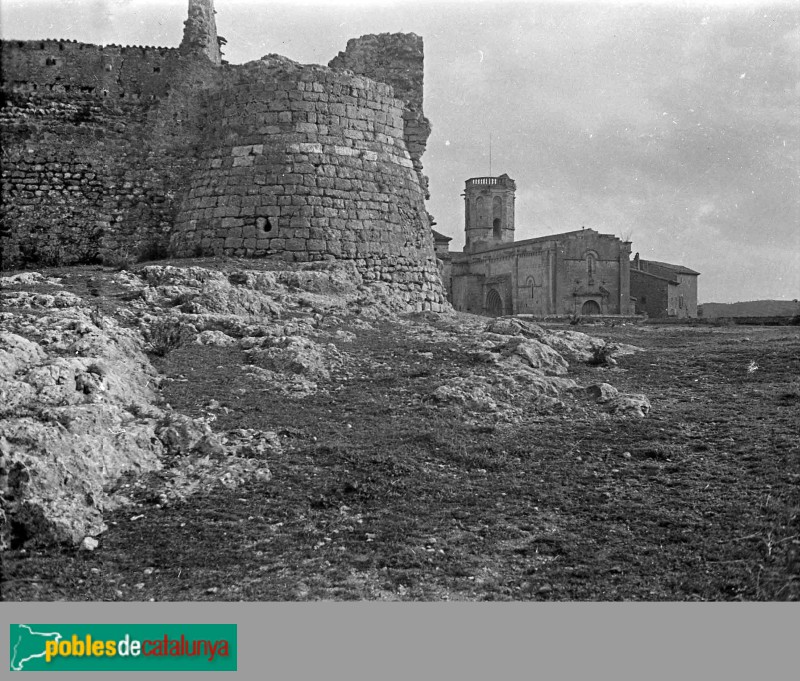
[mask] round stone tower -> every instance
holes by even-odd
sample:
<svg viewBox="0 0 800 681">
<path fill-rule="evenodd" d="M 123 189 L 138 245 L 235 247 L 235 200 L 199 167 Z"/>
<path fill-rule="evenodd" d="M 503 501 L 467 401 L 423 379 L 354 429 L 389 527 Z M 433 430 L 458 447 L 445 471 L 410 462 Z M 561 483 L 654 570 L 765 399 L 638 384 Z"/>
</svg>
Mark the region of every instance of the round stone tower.
<svg viewBox="0 0 800 681">
<path fill-rule="evenodd" d="M 186 195 L 179 208 L 171 236 L 170 252 L 177 257 L 218 256 L 249 257 L 279 257 L 288 261 L 353 260 L 365 281 L 382 281 L 399 290 L 409 303 L 422 305 L 422 309 L 436 309 L 445 302 L 423 190 L 404 140 L 404 102 L 393 97 L 393 87 L 352 73 L 314 65 L 301 65 L 273 54 L 241 66 L 222 66 L 222 84 L 208 92 L 203 106 L 204 134 L 194 169 L 185 184 Z"/>
<path fill-rule="evenodd" d="M 483 247 L 514 241 L 514 208 L 516 184 L 506 173 L 498 177 L 478 177 L 467 180 L 464 194 L 465 202 L 465 230 L 466 236 L 465 251 L 474 251 L 479 245 Z"/>
</svg>

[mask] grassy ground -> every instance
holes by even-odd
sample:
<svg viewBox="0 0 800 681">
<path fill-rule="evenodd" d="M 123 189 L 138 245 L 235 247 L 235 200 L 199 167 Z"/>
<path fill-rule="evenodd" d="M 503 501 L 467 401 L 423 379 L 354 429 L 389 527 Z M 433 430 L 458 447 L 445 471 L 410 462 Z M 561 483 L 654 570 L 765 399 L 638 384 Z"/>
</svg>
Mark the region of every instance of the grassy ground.
<svg viewBox="0 0 800 681">
<path fill-rule="evenodd" d="M 216 430 L 244 427 L 276 430 L 285 452 L 270 462 L 273 480 L 195 496 L 179 506 L 160 508 L 149 502 L 108 516 L 110 527 L 93 553 L 56 548 L 6 552 L 2 597 L 8 600 L 299 600 L 326 599 L 493 600 L 798 600 L 800 596 L 800 328 L 735 327 L 710 329 L 628 327 L 580 329 L 601 337 L 642 346 L 646 351 L 622 358 L 615 370 L 572 364 L 570 375 L 582 384 L 607 380 L 622 391 L 646 393 L 653 404 L 649 419 L 616 419 L 588 404 L 565 414 L 533 415 L 514 425 L 465 418 L 461 412 L 431 405 L 422 398 L 449 376 L 468 375 L 475 367 L 454 346 L 407 336 L 399 327 L 384 323 L 371 330 L 350 328 L 358 339 L 338 345 L 354 359 L 312 396 L 297 400 L 277 397 L 241 367 L 248 363 L 237 349 L 190 345 L 153 360 L 166 377 L 164 396 L 174 408 L 193 417 L 214 412 Z M 430 315 L 417 321 L 435 327 L 442 324 Z"/>
</svg>

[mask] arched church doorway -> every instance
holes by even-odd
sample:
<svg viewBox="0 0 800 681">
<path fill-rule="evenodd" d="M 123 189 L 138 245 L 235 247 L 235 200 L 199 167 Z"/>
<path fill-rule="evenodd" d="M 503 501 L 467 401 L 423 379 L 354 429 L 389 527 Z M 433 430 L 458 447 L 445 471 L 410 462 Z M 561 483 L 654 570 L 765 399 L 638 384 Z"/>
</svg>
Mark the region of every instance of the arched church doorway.
<svg viewBox="0 0 800 681">
<path fill-rule="evenodd" d="M 581 310 L 581 314 L 586 316 L 593 315 L 601 315 L 601 309 L 599 305 L 596 301 L 592 300 L 587 300 L 582 306 Z"/>
<path fill-rule="evenodd" d="M 490 289 L 487 295 L 486 302 L 486 313 L 491 316 L 500 316 L 504 314 L 504 308 L 502 299 L 499 293 L 494 289 Z"/>
</svg>

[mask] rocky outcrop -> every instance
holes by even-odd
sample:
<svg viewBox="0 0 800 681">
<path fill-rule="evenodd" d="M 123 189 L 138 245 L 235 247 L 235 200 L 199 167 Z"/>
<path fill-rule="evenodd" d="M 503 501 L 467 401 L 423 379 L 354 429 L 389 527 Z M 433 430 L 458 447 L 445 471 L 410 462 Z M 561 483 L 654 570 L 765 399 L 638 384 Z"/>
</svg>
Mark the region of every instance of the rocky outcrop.
<svg viewBox="0 0 800 681">
<path fill-rule="evenodd" d="M 596 384 L 583 388 L 567 376 L 569 365 L 567 358 L 587 363 L 592 359 L 595 348 L 604 344 L 600 340 L 579 332 L 550 330 L 532 322 L 511 318 L 498 318 L 487 323 L 480 318 L 456 314 L 445 318 L 450 330 L 431 337 L 435 341 L 452 343 L 484 369 L 469 378 L 456 377 L 439 386 L 424 399 L 427 403 L 436 406 L 453 406 L 475 414 L 492 414 L 499 420 L 519 422 L 532 414 L 559 412 L 568 408 L 567 402 L 582 394 L 603 407 L 605 411 L 620 416 L 648 416 L 651 406 L 644 395 L 622 395 L 608 383 Z M 633 346 L 616 344 L 613 351 L 620 355 L 630 354 L 638 349 Z"/>
<path fill-rule="evenodd" d="M 651 408 L 650 400 L 644 395 L 640 394 L 620 394 L 607 402 L 605 406 L 610 413 L 622 416 L 631 416 L 637 418 L 643 418 L 649 415 Z"/>
<path fill-rule="evenodd" d="M 584 362 L 588 362 L 592 360 L 598 347 L 606 347 L 602 341 L 585 333 L 568 330 L 545 329 L 541 325 L 520 319 L 510 318 L 499 318 L 489 322 L 486 327 L 487 331 L 501 335 L 522 336 L 536 339 L 568 358 Z M 629 355 L 639 350 L 637 347 L 625 344 L 615 344 L 606 351 L 609 357 Z"/>
<path fill-rule="evenodd" d="M 612 414 L 642 418 L 648 416 L 651 410 L 651 405 L 646 395 L 636 394 L 622 394 L 613 386 L 607 383 L 598 383 L 587 386 L 585 390 L 588 397 L 598 404 L 602 405 L 605 410 Z"/>
<path fill-rule="evenodd" d="M 175 412 L 161 400 L 160 377 L 150 359 L 211 344 L 234 349 L 240 369 L 273 397 L 298 401 L 321 390 L 335 392 L 357 371 L 365 371 L 351 345 L 359 332 L 389 321 L 411 342 L 447 344 L 471 366 L 424 384 L 416 397 L 424 408 L 454 410 L 457 417 L 479 422 L 519 423 L 538 415 L 563 418 L 582 392 L 612 415 L 642 417 L 649 413 L 650 403 L 642 395 L 621 395 L 607 383 L 581 388 L 568 374 L 570 358 L 584 359 L 598 340 L 572 331 L 565 335 L 519 320 L 498 319 L 487 325 L 483 318 L 460 314 L 398 315 L 408 308 L 385 283 L 367 280 L 353 262 L 303 263 L 282 270 L 241 268 L 241 263 L 230 261 L 200 266 L 149 265 L 135 271 L 105 272 L 68 291 L 56 280 L 33 273 L 0 279 L 4 312 L 0 313 L 0 483 L 4 510 L 2 530 L 5 543 L 21 543 L 32 539 L 77 544 L 104 531 L 104 513 L 136 498 L 164 505 L 216 484 L 233 487 L 248 479 L 270 479 L 269 460 L 282 449 L 276 434 L 258 430 L 214 431 L 214 413 L 196 419 Z M 116 300 L 120 305 L 110 315 L 94 295 L 110 289 L 120 292 L 101 301 L 107 305 Z M 131 480 L 127 488 L 117 483 L 123 476 Z M 90 291 L 87 299 L 71 291 Z"/>
<path fill-rule="evenodd" d="M 125 474 L 136 476 L 164 469 L 165 461 L 179 457 L 170 467 L 192 482 L 178 487 L 183 490 L 207 487 L 219 471 L 211 465 L 196 465 L 196 458 L 214 456 L 231 481 L 253 474 L 269 477 L 266 454 L 281 447 L 273 434 L 214 434 L 206 423 L 175 414 L 159 402 L 159 377 L 145 353 L 143 335 L 88 306 L 79 296 L 63 291 L 52 294 L 12 291 L 3 293 L 4 312 L 0 314 L 0 489 L 3 505 L 0 542 L 7 545 L 31 540 L 78 544 L 87 536 L 96 536 L 105 529 L 103 513 L 129 501 L 113 489 L 115 481 Z M 18 286 L 25 280 L 19 277 L 0 279 L 0 284 Z"/>
<path fill-rule="evenodd" d="M 596 384 L 592 384 L 586 387 L 586 392 L 588 397 L 596 402 L 601 404 L 606 403 L 618 396 L 618 392 L 615 387 L 607 383 L 600 383 Z"/>
</svg>

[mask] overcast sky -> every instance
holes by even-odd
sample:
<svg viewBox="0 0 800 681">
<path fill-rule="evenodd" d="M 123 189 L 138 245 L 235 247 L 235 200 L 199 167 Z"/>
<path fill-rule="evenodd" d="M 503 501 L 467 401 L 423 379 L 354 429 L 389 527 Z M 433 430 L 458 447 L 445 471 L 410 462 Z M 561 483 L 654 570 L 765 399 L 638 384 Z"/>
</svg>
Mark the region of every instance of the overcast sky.
<svg viewBox="0 0 800 681">
<path fill-rule="evenodd" d="M 425 111 L 434 127 L 423 162 L 431 181 L 430 209 L 439 231 L 453 237 L 452 251 L 463 248 L 463 189 L 466 178 L 489 174 L 489 137 L 492 141 L 492 175 L 507 173 L 517 181 L 516 238 L 520 239 L 588 227 L 630 239 L 641 257 L 682 264 L 700 272 L 700 302 L 727 302 L 765 298 L 800 298 L 800 4 L 793 2 L 762 4 L 751 2 L 614 4 L 507 2 L 339 2 L 216 0 L 218 32 L 227 38 L 225 58 L 237 64 L 274 52 L 304 63 L 327 63 L 352 37 L 379 32 L 416 32 L 425 40 Z M 0 0 L 3 38 L 67 38 L 86 42 L 178 46 L 187 0 Z"/>
</svg>

